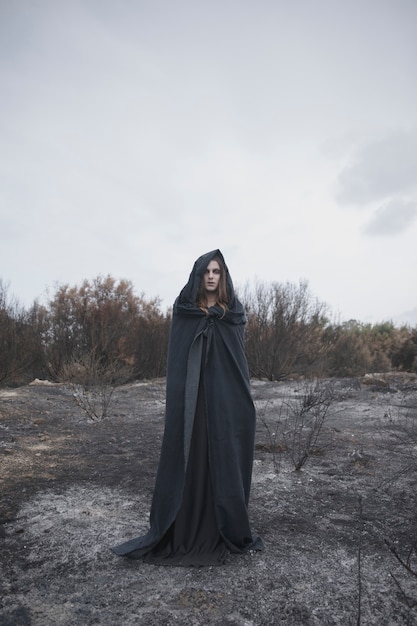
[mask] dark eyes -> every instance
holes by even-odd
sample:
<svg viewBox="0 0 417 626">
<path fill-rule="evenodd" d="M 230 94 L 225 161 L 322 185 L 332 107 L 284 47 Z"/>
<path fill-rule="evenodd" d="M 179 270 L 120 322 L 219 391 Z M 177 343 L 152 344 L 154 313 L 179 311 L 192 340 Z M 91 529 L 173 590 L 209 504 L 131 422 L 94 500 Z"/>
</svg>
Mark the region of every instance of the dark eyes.
<svg viewBox="0 0 417 626">
<path fill-rule="evenodd" d="M 211 273 L 216 274 L 220 274 L 220 270 L 219 269 L 215 269 L 211 271 L 213 272 Z M 208 268 L 205 273 L 208 274 L 209 272 Z"/>
</svg>

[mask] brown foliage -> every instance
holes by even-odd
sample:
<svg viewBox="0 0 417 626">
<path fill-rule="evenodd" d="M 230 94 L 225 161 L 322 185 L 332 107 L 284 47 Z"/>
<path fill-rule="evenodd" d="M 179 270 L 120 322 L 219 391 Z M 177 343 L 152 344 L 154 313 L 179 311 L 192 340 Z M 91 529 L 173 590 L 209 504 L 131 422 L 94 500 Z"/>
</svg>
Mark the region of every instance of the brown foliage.
<svg viewBox="0 0 417 626">
<path fill-rule="evenodd" d="M 130 367 L 131 377 L 158 376 L 163 374 L 165 362 L 161 355 L 166 353 L 167 331 L 167 317 L 160 312 L 158 299 L 146 300 L 143 294 L 139 296 L 135 295 L 132 284 L 125 280 L 117 281 L 110 276 L 84 281 L 80 288 L 65 285 L 60 287 L 49 304 L 48 319 L 48 328 L 45 338 L 45 346 L 49 371 L 51 376 L 56 378 L 67 365 L 92 354 L 99 360 L 102 367 L 108 365 L 114 368 L 114 362 L 119 362 L 121 367 Z"/>
<path fill-rule="evenodd" d="M 289 283 L 281 284 L 276 282 L 269 284 L 257 282 L 252 291 L 247 285 L 242 298 L 249 317 L 246 334 L 246 350 L 251 374 L 256 377 L 264 377 L 270 380 L 282 380 L 295 373 L 310 374 L 319 370 L 322 366 L 322 361 L 327 347 L 321 342 L 322 330 L 326 323 L 325 313 L 326 307 L 311 296 L 306 280 L 296 285 Z"/>
<path fill-rule="evenodd" d="M 71 367 L 92 358 L 101 371 L 119 369 L 127 379 L 148 379 L 164 376 L 170 323 L 170 313 L 161 313 L 159 298 L 147 299 L 144 294 L 136 295 L 131 281 L 99 276 L 91 281 L 85 280 L 81 286 L 60 285 L 45 307 L 36 303 L 27 311 L 9 296 L 7 287 L 0 279 L 0 384 L 16 384 L 28 382 L 34 378 L 62 379 Z M 366 373 L 394 370 L 417 372 L 417 328 L 397 327 L 391 322 L 363 324 L 354 320 L 337 324 L 329 322 L 327 306 L 313 297 L 305 280 L 297 284 L 257 282 L 254 287 L 246 286 L 241 297 L 248 314 L 246 333 L 246 351 L 252 377 L 280 380 L 293 376 L 304 376 L 309 378 L 362 376 Z"/>
<path fill-rule="evenodd" d="M 0 280 L 0 383 L 7 384 L 19 384 L 27 382 L 36 374 L 43 371 L 42 349 L 41 340 L 41 332 L 43 320 L 43 309 L 35 302 L 29 311 L 25 311 L 15 298 L 9 296 L 8 287 Z"/>
</svg>

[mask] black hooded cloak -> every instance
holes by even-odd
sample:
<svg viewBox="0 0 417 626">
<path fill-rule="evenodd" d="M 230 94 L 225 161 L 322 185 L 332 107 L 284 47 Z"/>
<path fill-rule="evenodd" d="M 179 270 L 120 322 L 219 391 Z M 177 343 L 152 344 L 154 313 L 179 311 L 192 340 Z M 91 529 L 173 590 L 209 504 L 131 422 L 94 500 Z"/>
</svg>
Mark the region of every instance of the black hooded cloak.
<svg viewBox="0 0 417 626">
<path fill-rule="evenodd" d="M 198 289 L 208 265 L 215 256 L 223 257 L 218 249 L 197 258 L 187 283 L 174 303 L 168 353 L 165 428 L 150 515 L 150 529 L 145 535 L 126 542 L 113 548 L 114 553 L 132 558 L 140 558 L 153 550 L 172 528 L 182 505 L 189 460 L 194 456 L 190 454 L 195 417 L 202 402 L 206 422 L 207 470 L 211 485 L 213 514 L 220 538 L 231 552 L 263 549 L 262 541 L 251 533 L 248 515 L 248 505 L 251 481 L 256 417 L 250 389 L 249 374 L 244 348 L 244 329 L 246 318 L 243 307 L 235 295 L 233 284 L 225 263 L 228 298 L 228 308 L 226 312 L 219 306 L 210 307 L 207 314 L 196 305 Z"/>
</svg>

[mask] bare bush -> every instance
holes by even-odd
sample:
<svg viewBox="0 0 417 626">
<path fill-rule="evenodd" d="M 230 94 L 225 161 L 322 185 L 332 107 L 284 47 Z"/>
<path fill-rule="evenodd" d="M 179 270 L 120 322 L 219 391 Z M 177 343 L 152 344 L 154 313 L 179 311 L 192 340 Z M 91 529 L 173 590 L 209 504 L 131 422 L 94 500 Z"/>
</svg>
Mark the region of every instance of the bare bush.
<svg viewBox="0 0 417 626">
<path fill-rule="evenodd" d="M 14 297 L 9 295 L 8 287 L 0 278 L 0 384 L 15 385 L 27 383 L 35 377 L 42 377 L 45 372 L 44 367 L 42 343 L 42 334 L 44 315 L 44 309 L 35 302 L 29 310 L 25 310 Z"/>
<path fill-rule="evenodd" d="M 280 425 L 285 418 L 283 418 L 282 413 L 284 405 L 280 404 L 278 416 L 274 415 L 274 420 L 271 424 L 268 419 L 268 413 L 273 409 L 268 401 L 261 406 L 260 406 L 259 402 L 256 403 L 257 417 L 264 427 L 267 433 L 268 439 L 268 444 L 257 444 L 257 448 L 267 452 L 271 454 L 274 469 L 277 474 L 281 471 L 282 457 L 282 453 L 286 451 L 286 446 L 282 441 Z"/>
<path fill-rule="evenodd" d="M 389 431 L 390 437 L 389 449 L 391 454 L 398 456 L 400 459 L 400 469 L 388 475 L 384 482 L 385 485 L 393 485 L 400 476 L 409 475 L 413 480 L 417 474 L 417 391 L 413 390 L 399 406 L 395 407 L 388 405 L 385 411 L 384 420 L 382 428 Z"/>
<path fill-rule="evenodd" d="M 417 393 L 414 387 L 399 406 L 388 405 L 385 412 L 382 428 L 390 436 L 387 444 L 390 454 L 399 460 L 399 469 L 388 474 L 386 478 L 381 482 L 380 486 L 391 488 L 397 484 L 400 479 L 406 477 L 414 487 L 417 474 Z M 416 587 L 410 587 L 410 580 L 414 582 L 417 578 L 417 540 L 415 510 L 415 490 L 413 488 L 409 506 L 414 513 L 414 518 L 399 518 L 389 537 L 384 532 L 383 541 L 402 569 L 403 575 L 389 572 L 399 591 L 399 596 L 409 611 L 409 624 L 414 623 L 412 615 L 413 611 L 417 606 Z"/>
<path fill-rule="evenodd" d="M 97 355 L 93 352 L 63 366 L 58 378 L 71 387 L 75 401 L 90 419 L 95 420 L 108 417 L 114 391 L 116 386 L 125 382 L 129 377 L 130 371 L 122 366 L 116 361 L 104 364 Z"/>
<path fill-rule="evenodd" d="M 325 315 L 326 306 L 315 299 L 310 293 L 307 281 L 300 281 L 299 285 L 274 283 L 269 284 L 257 282 L 253 290 L 247 285 L 244 290 L 242 298 L 248 314 L 248 323 L 246 333 L 246 351 L 250 370 L 252 375 L 259 378 L 265 377 L 269 380 L 282 380 L 295 372 L 305 375 L 322 370 L 326 354 L 326 346 L 321 340 L 322 330 L 327 322 Z"/>
<path fill-rule="evenodd" d="M 399 591 L 399 599 L 408 608 L 407 624 L 415 624 L 415 615 L 414 610 L 417 606 L 417 599 L 415 583 L 417 580 L 417 537 L 414 529 L 414 533 L 408 541 L 403 538 L 394 540 L 385 538 L 384 542 L 391 554 L 395 557 L 396 561 L 401 567 L 400 571 L 395 573 L 391 569 L 390 574 Z"/>
<path fill-rule="evenodd" d="M 295 402 L 288 404 L 288 411 L 283 432 L 283 440 L 296 470 L 300 470 L 317 447 L 318 441 L 329 409 L 334 397 L 333 387 L 331 383 L 322 383 L 315 381 L 306 384 L 302 394 Z"/>
<path fill-rule="evenodd" d="M 278 415 L 275 415 L 272 423 L 267 419 L 266 412 L 258 412 L 258 417 L 266 429 L 269 440 L 269 450 L 273 456 L 274 469 L 278 472 L 280 468 L 280 461 L 277 457 L 277 453 L 285 452 L 290 458 L 296 471 L 300 470 L 305 464 L 310 456 L 317 451 L 321 432 L 330 407 L 334 399 L 333 385 L 329 382 L 309 381 L 304 384 L 303 391 L 296 399 L 283 402 L 279 409 Z"/>
<path fill-rule="evenodd" d="M 15 375 L 18 364 L 18 351 L 17 322 L 16 317 L 20 317 L 20 312 L 17 304 L 15 300 L 10 298 L 8 292 L 8 286 L 0 280 L 0 382 L 5 382 L 10 380 Z"/>
<path fill-rule="evenodd" d="M 395 543 L 387 539 L 385 541 L 386 545 L 387 545 L 391 552 L 406 571 L 414 577 L 417 578 L 417 537 L 414 537 L 411 541 L 411 545 L 407 546 L 405 554 L 401 554 L 398 548 Z M 417 601 L 415 603 L 417 606 Z"/>
</svg>

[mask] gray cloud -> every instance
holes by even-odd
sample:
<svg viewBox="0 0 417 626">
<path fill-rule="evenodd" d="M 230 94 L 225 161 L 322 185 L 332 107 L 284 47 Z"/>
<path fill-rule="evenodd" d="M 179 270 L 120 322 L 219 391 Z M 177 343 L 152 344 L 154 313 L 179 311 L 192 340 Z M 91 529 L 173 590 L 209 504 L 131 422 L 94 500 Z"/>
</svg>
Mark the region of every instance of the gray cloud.
<svg viewBox="0 0 417 626">
<path fill-rule="evenodd" d="M 349 165 L 342 170 L 337 181 L 336 198 L 339 203 L 346 205 L 362 206 L 372 202 L 386 200 L 399 194 L 402 196 L 412 191 L 417 191 L 417 128 L 410 131 L 399 131 L 393 132 L 381 139 L 368 144 L 357 151 Z"/>
<path fill-rule="evenodd" d="M 417 3 L 413 0 L 379 0 L 377 13 L 373 2 L 333 3 L 323 0 L 312 3 L 257 2 L 142 2 L 123 0 L 123 10 L 110 0 L 68 1 L 0 0 L 0 73 L 4 95 L 0 100 L 0 269 L 18 295 L 28 303 L 56 280 L 73 284 L 99 273 L 132 279 L 139 291 L 159 295 L 170 305 L 190 270 L 190 260 L 217 246 L 224 250 L 236 282 L 257 275 L 267 280 L 296 279 L 306 274 L 318 296 L 339 308 L 347 318 L 385 318 L 394 305 L 404 311 L 415 307 L 414 294 L 408 289 L 417 272 L 415 236 L 410 226 L 414 217 L 417 132 L 391 132 L 398 127 L 417 129 L 415 68 Z M 340 175 L 337 191 L 340 204 L 363 207 L 370 221 L 367 236 L 408 231 L 390 240 L 390 252 L 409 271 L 400 277 L 377 237 L 363 245 L 362 216 L 343 216 L 343 242 L 336 239 L 340 226 L 329 191 L 346 154 L 353 158 Z M 374 264 L 392 279 L 390 294 L 368 279 Z M 335 260 L 329 272 L 322 272 L 330 242 Z M 317 148 L 325 143 L 328 153 L 319 155 Z M 369 140 L 379 128 L 379 142 Z"/>
<path fill-rule="evenodd" d="M 371 235 L 389 235 L 398 234 L 408 229 L 416 219 L 417 215 L 417 202 L 413 202 L 398 200 L 392 200 L 383 205 L 374 213 L 373 217 L 366 228 L 365 233 Z"/>
</svg>

